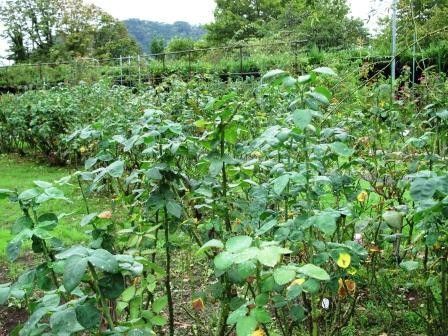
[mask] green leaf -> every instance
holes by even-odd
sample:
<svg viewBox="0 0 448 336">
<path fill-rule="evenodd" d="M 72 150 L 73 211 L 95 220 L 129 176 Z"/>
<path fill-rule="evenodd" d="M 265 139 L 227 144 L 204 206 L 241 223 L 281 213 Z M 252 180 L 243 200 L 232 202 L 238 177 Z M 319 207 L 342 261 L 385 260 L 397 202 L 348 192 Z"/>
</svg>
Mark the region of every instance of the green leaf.
<svg viewBox="0 0 448 336">
<path fill-rule="evenodd" d="M 150 322 L 151 323 L 154 325 L 159 326 L 163 326 L 167 324 L 167 319 L 165 317 L 158 315 L 154 315 L 156 316 L 151 317 Z"/>
<path fill-rule="evenodd" d="M 236 332 L 237 336 L 251 336 L 251 334 L 255 331 L 258 324 L 256 319 L 254 317 L 250 316 L 244 316 L 237 322 L 236 327 Z"/>
<path fill-rule="evenodd" d="M 257 256 L 258 261 L 263 265 L 270 267 L 274 267 L 280 260 L 281 252 L 278 246 L 270 246 L 260 249 L 260 250 Z"/>
<path fill-rule="evenodd" d="M 39 215 L 38 222 L 38 227 L 47 230 L 53 230 L 57 225 L 59 220 L 57 216 L 53 213 L 47 213 L 40 216 Z"/>
<path fill-rule="evenodd" d="M 83 217 L 80 223 L 81 228 L 82 227 L 85 226 L 89 224 L 96 219 L 96 218 L 98 214 L 97 212 L 86 215 L 86 216 Z"/>
<path fill-rule="evenodd" d="M 290 315 L 293 321 L 301 322 L 304 318 L 305 316 L 305 312 L 304 308 L 300 305 L 296 304 L 297 305 L 293 305 L 290 310 Z"/>
<path fill-rule="evenodd" d="M 386 211 L 382 216 L 383 219 L 391 228 L 398 229 L 402 226 L 403 219 L 403 215 L 399 212 L 391 210 L 392 211 Z"/>
<path fill-rule="evenodd" d="M 411 197 L 415 201 L 421 201 L 429 199 L 432 199 L 437 189 L 437 179 L 428 179 L 418 178 L 411 183 L 410 192 Z"/>
<path fill-rule="evenodd" d="M 30 217 L 26 216 L 22 216 L 17 219 L 13 225 L 11 231 L 13 235 L 16 235 L 23 231 L 25 229 L 32 229 L 34 224 Z"/>
<path fill-rule="evenodd" d="M 250 247 L 252 243 L 252 238 L 248 236 L 237 236 L 229 239 L 226 243 L 226 249 L 228 252 L 237 253 L 242 251 Z"/>
<path fill-rule="evenodd" d="M 217 270 L 222 271 L 224 271 L 233 264 L 233 259 L 234 257 L 232 253 L 225 251 L 217 255 L 214 260 L 214 264 Z"/>
<path fill-rule="evenodd" d="M 84 329 L 78 322 L 75 309 L 76 308 L 70 307 L 69 308 L 62 310 L 57 311 L 51 316 L 50 321 L 50 325 L 52 329 L 52 334 L 57 335 L 70 335 L 75 333 Z"/>
<path fill-rule="evenodd" d="M 401 267 L 407 271 L 409 272 L 417 270 L 419 267 L 419 262 L 415 261 L 404 261 L 400 263 L 400 267 Z"/>
<path fill-rule="evenodd" d="M 212 158 L 210 160 L 209 173 L 212 177 L 216 177 L 222 170 L 223 166 L 223 163 L 222 159 Z"/>
<path fill-rule="evenodd" d="M 302 292 L 303 291 L 303 287 L 302 286 L 297 284 L 292 284 L 294 285 L 290 286 L 287 288 L 286 297 L 289 300 L 293 300 L 297 298 Z"/>
<path fill-rule="evenodd" d="M 114 162 L 106 168 L 107 173 L 112 177 L 118 178 L 122 176 L 124 172 L 124 161 L 119 160 Z"/>
<path fill-rule="evenodd" d="M 273 187 L 274 193 L 280 196 L 286 187 L 290 179 L 290 176 L 286 174 L 277 178 L 272 182 L 274 186 Z"/>
<path fill-rule="evenodd" d="M 53 199 L 65 199 L 65 197 L 63 191 L 55 187 L 53 187 L 45 189 L 45 194 Z"/>
<path fill-rule="evenodd" d="M 271 220 L 266 223 L 265 223 L 256 231 L 256 235 L 259 236 L 264 234 L 269 231 L 277 225 L 277 220 L 273 219 L 275 220 Z"/>
<path fill-rule="evenodd" d="M 233 282 L 238 283 L 242 283 L 246 281 L 248 277 L 255 275 L 256 271 L 256 266 L 254 262 L 252 261 L 247 261 L 245 262 L 236 264 L 228 270 L 228 273 L 229 277 Z"/>
<path fill-rule="evenodd" d="M 35 329 L 38 322 L 47 314 L 48 314 L 49 310 L 47 307 L 43 307 L 36 309 L 28 319 L 20 331 L 20 336 L 25 335 L 27 336 L 31 334 Z"/>
<path fill-rule="evenodd" d="M 166 206 L 168 213 L 177 218 L 180 218 L 182 213 L 182 209 L 181 205 L 173 200 L 168 200 Z"/>
<path fill-rule="evenodd" d="M 443 120 L 448 120 L 448 110 L 443 110 L 436 113 L 437 118 L 438 117 L 442 119 Z"/>
<path fill-rule="evenodd" d="M 262 293 L 264 294 L 259 294 L 255 299 L 255 303 L 260 306 L 264 306 L 265 305 L 269 302 L 269 298 L 268 294 L 266 294 Z"/>
<path fill-rule="evenodd" d="M 307 109 L 297 109 L 293 114 L 293 118 L 294 122 L 299 129 L 303 130 L 311 123 L 313 114 L 311 110 Z"/>
<path fill-rule="evenodd" d="M 124 292 L 125 288 L 124 279 L 122 275 L 120 273 L 116 274 L 107 274 L 97 282 L 100 288 L 101 294 L 105 297 L 109 299 L 116 299 Z"/>
<path fill-rule="evenodd" d="M 87 301 L 84 303 L 76 306 L 75 310 L 76 314 L 77 321 L 79 322 L 81 326 L 88 330 L 99 328 L 101 320 L 101 313 L 91 301 Z"/>
<path fill-rule="evenodd" d="M 279 285 L 284 285 L 290 282 L 295 278 L 296 274 L 296 272 L 292 269 L 286 266 L 284 266 L 275 270 L 273 274 L 275 282 Z"/>
<path fill-rule="evenodd" d="M 336 77 L 338 76 L 336 72 L 330 68 L 326 67 L 321 67 L 314 69 L 313 72 L 320 74 L 332 76 Z"/>
<path fill-rule="evenodd" d="M 14 194 L 15 193 L 11 190 L 5 189 L 0 189 L 0 200 L 3 199 L 7 198 Z"/>
<path fill-rule="evenodd" d="M 125 302 L 128 302 L 133 299 L 136 293 L 136 289 L 135 286 L 130 286 L 123 292 L 121 296 L 121 300 Z"/>
<path fill-rule="evenodd" d="M 264 80 L 268 80 L 285 77 L 288 75 L 286 71 L 278 69 L 274 69 L 267 72 L 262 78 Z"/>
<path fill-rule="evenodd" d="M 19 193 L 18 199 L 23 202 L 29 201 L 39 196 L 40 192 L 36 189 L 30 189 L 26 190 L 20 194 Z"/>
<path fill-rule="evenodd" d="M 354 150 L 349 148 L 345 143 L 339 142 L 335 142 L 331 144 L 330 143 L 330 147 L 334 153 L 340 156 L 345 157 L 349 157 L 354 154 Z"/>
<path fill-rule="evenodd" d="M 323 95 L 329 100 L 332 98 L 332 94 L 328 88 L 321 86 L 322 87 L 318 87 L 314 90 L 317 92 Z"/>
<path fill-rule="evenodd" d="M 335 217 L 328 213 L 321 213 L 321 214 L 314 216 L 309 219 L 312 225 L 328 236 L 331 236 L 336 230 L 337 226 Z"/>
<path fill-rule="evenodd" d="M 264 323 L 262 324 L 269 323 L 270 323 L 272 319 L 267 310 L 261 307 L 257 307 L 253 309 L 252 308 L 250 315 L 254 317 L 258 323 Z"/>
<path fill-rule="evenodd" d="M 298 272 L 309 277 L 319 280 L 324 281 L 329 281 L 330 277 L 328 273 L 323 269 L 319 267 L 312 264 L 306 264 L 298 269 Z"/>
<path fill-rule="evenodd" d="M 215 239 L 212 239 L 206 243 L 198 250 L 196 254 L 200 254 L 202 252 L 207 250 L 211 248 L 222 249 L 224 248 L 224 244 L 219 240 Z"/>
<path fill-rule="evenodd" d="M 37 181 L 33 181 L 34 184 L 39 187 L 43 189 L 45 189 L 53 187 L 53 184 L 48 182 L 36 180 Z"/>
<path fill-rule="evenodd" d="M 320 104 L 327 105 L 330 103 L 329 99 L 323 94 L 320 93 L 316 91 L 310 91 L 312 92 L 307 92 L 307 95 L 311 97 Z M 318 108 L 318 104 L 317 106 L 313 106 L 317 104 L 314 103 L 314 104 L 309 107 L 316 109 Z"/>
<path fill-rule="evenodd" d="M 10 292 L 11 292 L 11 288 L 8 286 L 4 285 L 0 285 L 0 305 L 4 305 L 6 303 L 9 298 Z"/>
<path fill-rule="evenodd" d="M 94 250 L 88 258 L 88 261 L 93 265 L 101 270 L 101 271 L 110 273 L 114 273 L 118 272 L 118 263 L 114 255 L 113 255 L 109 252 L 103 249 L 97 249 L 99 250 Z"/>
<path fill-rule="evenodd" d="M 61 260 L 66 259 L 74 255 L 83 256 L 88 256 L 90 250 L 82 246 L 74 246 L 56 255 L 56 258 Z"/>
<path fill-rule="evenodd" d="M 87 259 L 84 257 L 74 255 L 65 260 L 63 280 L 63 284 L 68 293 L 70 293 L 78 286 L 82 279 L 86 271 L 87 267 Z"/>
<path fill-rule="evenodd" d="M 168 304 L 168 300 L 167 296 L 163 296 L 159 298 L 158 298 L 153 302 L 152 307 L 153 312 L 156 313 L 156 314 L 161 312 Z"/>
<path fill-rule="evenodd" d="M 320 283 L 316 279 L 310 278 L 302 285 L 303 290 L 308 293 L 315 294 L 319 292 L 320 288 Z"/>
<path fill-rule="evenodd" d="M 242 318 L 247 315 L 248 311 L 248 308 L 244 305 L 242 305 L 242 306 L 235 310 L 231 313 L 229 315 L 226 322 L 229 325 L 233 325 L 239 321 Z"/>
<path fill-rule="evenodd" d="M 16 241 L 12 241 L 8 243 L 6 250 L 6 254 L 9 261 L 11 262 L 15 261 L 18 257 L 20 253 L 20 250 L 22 243 L 21 239 Z"/>
</svg>

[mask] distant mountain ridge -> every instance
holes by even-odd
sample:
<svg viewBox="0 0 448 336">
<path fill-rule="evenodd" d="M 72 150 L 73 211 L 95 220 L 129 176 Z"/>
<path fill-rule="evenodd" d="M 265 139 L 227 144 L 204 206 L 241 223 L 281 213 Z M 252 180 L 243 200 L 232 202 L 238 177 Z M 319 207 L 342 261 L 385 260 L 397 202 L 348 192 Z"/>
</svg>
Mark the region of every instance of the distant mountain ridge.
<svg viewBox="0 0 448 336">
<path fill-rule="evenodd" d="M 122 22 L 125 24 L 130 35 L 135 38 L 145 53 L 146 52 L 150 52 L 150 46 L 151 42 L 154 37 L 160 37 L 164 39 L 167 44 L 173 37 L 188 37 L 197 40 L 201 39 L 205 34 L 205 30 L 202 26 L 192 25 L 187 22 L 182 21 L 178 21 L 172 24 L 136 19 L 129 19 Z"/>
</svg>

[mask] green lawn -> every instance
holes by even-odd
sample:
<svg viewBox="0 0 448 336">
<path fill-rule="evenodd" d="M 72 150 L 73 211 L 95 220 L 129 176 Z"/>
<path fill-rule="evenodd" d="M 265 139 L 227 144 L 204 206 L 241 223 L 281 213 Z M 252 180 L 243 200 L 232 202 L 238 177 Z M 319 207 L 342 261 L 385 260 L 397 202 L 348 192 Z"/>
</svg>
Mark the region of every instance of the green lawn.
<svg viewBox="0 0 448 336">
<path fill-rule="evenodd" d="M 51 182 L 57 180 L 74 172 L 74 169 L 52 167 L 14 156 L 4 155 L 0 155 L 0 188 L 9 189 L 16 189 L 20 192 L 26 189 L 34 187 L 33 181 L 38 180 Z M 80 220 L 85 214 L 85 209 L 79 188 L 77 184 L 72 186 L 66 186 L 62 188 L 66 197 L 70 199 L 73 203 L 61 201 L 51 201 L 43 205 L 38 209 L 39 213 L 49 212 L 53 212 L 58 215 L 64 213 L 69 215 L 61 219 L 59 225 L 54 231 L 56 236 L 63 241 L 73 243 L 83 242 L 86 238 L 84 231 L 79 225 Z M 12 224 L 22 214 L 17 203 L 13 203 L 8 200 L 0 200 L 0 260 L 5 260 L 5 249 L 8 242 L 11 239 L 10 228 Z M 90 207 L 97 210 L 101 201 L 96 200 L 94 204 L 90 200 Z"/>
</svg>

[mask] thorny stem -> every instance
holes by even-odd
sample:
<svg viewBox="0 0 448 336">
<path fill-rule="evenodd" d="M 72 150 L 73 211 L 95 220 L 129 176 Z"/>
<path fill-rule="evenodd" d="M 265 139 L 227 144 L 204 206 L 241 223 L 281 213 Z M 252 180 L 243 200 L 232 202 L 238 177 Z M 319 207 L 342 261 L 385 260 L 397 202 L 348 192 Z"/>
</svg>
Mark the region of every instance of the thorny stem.
<svg viewBox="0 0 448 336">
<path fill-rule="evenodd" d="M 81 192 L 83 199 L 84 204 L 86 209 L 86 213 L 87 215 L 90 214 L 90 211 L 86 196 L 83 188 L 82 185 L 80 176 L 78 176 L 78 182 Z"/>
<path fill-rule="evenodd" d="M 98 285 L 98 276 L 94 267 L 89 261 L 88 263 L 88 267 L 93 279 L 92 284 L 93 287 L 99 299 L 102 309 L 104 315 L 109 326 L 109 328 L 112 332 L 114 329 L 114 324 L 111 316 L 110 311 L 105 299 L 101 293 L 101 291 Z"/>
<path fill-rule="evenodd" d="M 166 261 L 166 268 L 165 285 L 167 293 L 168 302 L 169 318 L 169 335 L 174 336 L 174 313 L 172 296 L 171 287 L 171 262 L 169 234 L 168 212 L 166 206 L 164 208 L 165 243 Z"/>
</svg>

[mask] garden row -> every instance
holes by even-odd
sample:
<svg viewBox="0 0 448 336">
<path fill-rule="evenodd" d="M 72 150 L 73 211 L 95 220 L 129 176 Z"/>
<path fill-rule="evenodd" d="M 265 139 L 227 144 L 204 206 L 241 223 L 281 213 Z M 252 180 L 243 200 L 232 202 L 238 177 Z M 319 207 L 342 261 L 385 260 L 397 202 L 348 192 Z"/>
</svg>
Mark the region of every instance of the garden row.
<svg viewBox="0 0 448 336">
<path fill-rule="evenodd" d="M 58 181 L 35 181 L 35 188 L 24 190 L 0 190 L 0 197 L 16 202 L 24 214 L 12 225 L 13 238 L 6 249 L 10 261 L 16 260 L 27 241 L 41 263 L 22 274 L 14 283 L 0 285 L 0 304 L 24 302 L 31 317 L 18 329 L 21 336 L 96 333 L 112 335 L 228 335 L 233 331 L 239 336 L 283 335 L 355 335 L 358 329 L 365 335 L 387 332 L 443 335 L 448 328 L 447 235 L 448 206 L 446 81 L 443 75 L 426 72 L 418 85 L 411 85 L 406 77 L 400 78 L 400 90 L 393 99 L 390 85 L 380 79 L 370 87 L 359 82 L 357 67 L 338 74 L 329 68 L 321 67 L 297 78 L 282 70 L 268 71 L 260 81 L 238 81 L 226 83 L 210 78 L 185 82 L 174 77 L 147 91 L 135 93 L 123 87 L 110 87 L 104 83 L 32 92 L 19 96 L 3 96 L 0 101 L 0 142 L 2 150 L 30 152 L 66 162 L 83 164 L 79 172 Z M 55 200 L 68 200 L 60 190 L 65 183 L 78 183 L 86 214 L 79 224 L 90 237 L 88 245 L 64 246 L 51 233 L 62 219 L 59 213 L 40 213 L 40 205 Z M 92 212 L 89 205 L 93 197 L 106 197 L 103 211 Z M 185 259 L 189 261 L 179 272 L 179 263 Z"/>
</svg>

